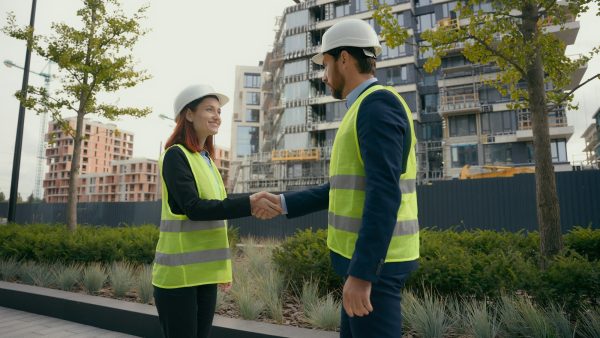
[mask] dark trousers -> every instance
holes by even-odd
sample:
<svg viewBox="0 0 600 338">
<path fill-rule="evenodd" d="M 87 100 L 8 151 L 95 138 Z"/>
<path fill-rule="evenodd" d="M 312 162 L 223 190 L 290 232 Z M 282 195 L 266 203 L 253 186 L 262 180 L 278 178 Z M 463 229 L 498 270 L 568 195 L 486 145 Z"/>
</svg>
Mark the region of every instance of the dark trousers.
<svg viewBox="0 0 600 338">
<path fill-rule="evenodd" d="M 373 307 L 373 312 L 366 316 L 360 317 L 349 317 L 342 306 L 341 317 L 340 338 L 369 338 L 373 337 L 382 338 L 402 338 L 401 292 L 404 284 L 410 273 L 402 273 L 404 274 L 386 275 L 381 275 L 378 281 L 372 284 L 370 300 Z"/>
<path fill-rule="evenodd" d="M 154 287 L 154 296 L 161 326 L 163 333 L 166 338 L 192 338 L 200 337 L 204 338 L 209 336 L 216 306 L 217 284 L 209 284 L 199 286 L 169 289 Z"/>
</svg>

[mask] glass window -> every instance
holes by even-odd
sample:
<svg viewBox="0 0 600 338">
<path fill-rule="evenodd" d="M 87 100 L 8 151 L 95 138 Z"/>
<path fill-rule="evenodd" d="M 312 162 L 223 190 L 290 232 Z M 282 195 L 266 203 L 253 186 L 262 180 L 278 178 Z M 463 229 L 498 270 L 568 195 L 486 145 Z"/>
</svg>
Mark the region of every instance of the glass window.
<svg viewBox="0 0 600 338">
<path fill-rule="evenodd" d="M 471 135 L 476 135 L 477 131 L 476 126 L 476 119 L 475 115 L 464 115 L 460 116 L 453 116 L 449 118 L 450 130 L 450 137 L 466 136 Z"/>
<path fill-rule="evenodd" d="M 478 159 L 477 144 L 467 144 L 465 145 L 455 145 L 451 147 L 451 153 L 452 167 L 462 167 L 467 164 L 472 165 L 478 165 Z"/>
<path fill-rule="evenodd" d="M 247 88 L 260 88 L 261 84 L 261 78 L 260 74 L 254 73 L 245 73 L 244 76 L 244 87 Z"/>
<path fill-rule="evenodd" d="M 433 13 L 428 13 L 430 14 L 421 15 L 416 17 L 417 19 L 417 28 L 418 32 L 423 32 L 432 28 L 433 28 L 436 22 L 435 19 L 435 14 Z"/>
<path fill-rule="evenodd" d="M 246 95 L 246 104 L 251 105 L 260 105 L 260 92 L 247 92 Z"/>
<path fill-rule="evenodd" d="M 305 133 L 300 133 L 284 134 L 284 140 L 285 148 L 288 149 L 298 149 L 307 148 L 308 146 L 309 135 L 306 131 Z"/>
<path fill-rule="evenodd" d="M 406 54 L 406 45 L 404 44 L 401 45 L 393 48 L 389 47 L 384 43 L 386 42 L 382 42 L 381 45 L 382 47 L 382 51 L 378 58 L 380 59 L 378 60 L 383 60 L 395 58 L 405 56 Z"/>
<path fill-rule="evenodd" d="M 421 95 L 421 103 L 422 111 L 425 113 L 433 113 L 437 112 L 438 99 L 438 95 L 439 94 L 436 93 L 432 94 L 427 94 Z"/>
<path fill-rule="evenodd" d="M 396 14 L 396 19 L 400 27 L 404 27 L 404 20 L 405 12 L 401 12 Z"/>
<path fill-rule="evenodd" d="M 432 3 L 432 0 L 416 0 L 415 3 L 416 7 L 424 6 L 429 5 Z"/>
<path fill-rule="evenodd" d="M 281 122 L 283 126 L 288 126 L 295 125 L 306 124 L 306 107 L 297 107 L 293 108 L 289 108 L 285 109 L 284 113 L 282 116 L 282 122 Z"/>
<path fill-rule="evenodd" d="M 236 144 L 237 150 L 237 158 L 253 154 L 258 152 L 259 146 L 259 127 L 242 126 L 238 126 L 237 133 L 237 140 Z"/>
<path fill-rule="evenodd" d="M 356 13 L 358 13 L 363 12 L 368 10 L 368 5 L 367 0 L 355 0 L 356 9 Z"/>
<path fill-rule="evenodd" d="M 348 3 L 349 4 L 339 5 L 335 7 L 336 18 L 338 18 L 350 15 L 350 4 Z"/>
<path fill-rule="evenodd" d="M 303 82 L 298 82 L 286 84 L 284 88 L 284 96 L 286 100 L 299 99 L 304 99 L 309 97 L 310 87 L 310 81 L 301 81 Z"/>
<path fill-rule="evenodd" d="M 517 142 L 515 143 L 509 143 L 487 144 L 483 145 L 484 159 L 485 164 L 505 165 L 510 164 L 533 164 L 533 155 L 532 148 L 529 143 Z"/>
<path fill-rule="evenodd" d="M 258 109 L 246 109 L 246 122 L 259 122 L 260 116 L 260 110 Z"/>
<path fill-rule="evenodd" d="M 326 103 L 326 121 L 330 122 L 333 121 L 338 121 L 342 120 L 347 110 L 345 103 L 346 102 L 341 101 L 341 102 Z"/>
<path fill-rule="evenodd" d="M 515 111 L 499 111 L 501 112 L 481 113 L 481 126 L 483 134 L 501 134 L 514 133 L 517 128 L 517 116 Z"/>
<path fill-rule="evenodd" d="M 307 73 L 308 69 L 308 65 L 307 61 L 309 61 L 305 59 L 298 61 L 284 64 L 284 76 L 288 76 Z"/>
<path fill-rule="evenodd" d="M 551 147 L 552 161 L 555 163 L 562 163 L 567 162 L 566 143 L 567 142 L 563 139 L 559 140 L 551 140 Z"/>
<path fill-rule="evenodd" d="M 293 12 L 287 14 L 285 20 L 286 20 L 285 24 L 287 29 L 303 26 L 308 25 L 309 21 L 309 14 L 308 10 L 303 10 L 299 11 Z"/>
<path fill-rule="evenodd" d="M 306 38 L 306 33 L 302 33 L 302 34 L 291 35 L 291 36 L 286 37 L 284 43 L 285 53 L 288 54 L 292 52 L 297 51 L 303 50 L 307 47 L 306 44 L 307 39 Z"/>
<path fill-rule="evenodd" d="M 442 4 L 442 8 L 443 18 L 449 18 L 453 19 L 457 18 L 457 14 L 454 10 L 456 7 L 456 1 L 451 1 L 453 2 L 450 2 Z"/>
</svg>

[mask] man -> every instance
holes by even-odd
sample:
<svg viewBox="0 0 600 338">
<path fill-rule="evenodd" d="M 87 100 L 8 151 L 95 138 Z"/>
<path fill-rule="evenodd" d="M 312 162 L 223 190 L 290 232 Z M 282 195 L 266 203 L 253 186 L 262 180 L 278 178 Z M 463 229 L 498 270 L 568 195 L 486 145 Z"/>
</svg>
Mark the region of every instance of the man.
<svg viewBox="0 0 600 338">
<path fill-rule="evenodd" d="M 377 34 L 365 21 L 349 19 L 335 24 L 324 34 L 320 53 L 312 58 L 313 62 L 325 66 L 323 80 L 331 89 L 333 97 L 346 100 L 348 110 L 339 127 L 332 150 L 330 168 L 330 180 L 328 184 L 304 191 L 286 193 L 279 199 L 288 218 L 328 208 L 328 244 L 334 269 L 345 278 L 340 337 L 402 337 L 402 319 L 400 306 L 401 290 L 410 273 L 417 268 L 419 253 L 419 231 L 417 218 L 415 137 L 410 109 L 393 88 L 381 87 L 374 76 L 376 59 L 382 50 Z"/>
</svg>

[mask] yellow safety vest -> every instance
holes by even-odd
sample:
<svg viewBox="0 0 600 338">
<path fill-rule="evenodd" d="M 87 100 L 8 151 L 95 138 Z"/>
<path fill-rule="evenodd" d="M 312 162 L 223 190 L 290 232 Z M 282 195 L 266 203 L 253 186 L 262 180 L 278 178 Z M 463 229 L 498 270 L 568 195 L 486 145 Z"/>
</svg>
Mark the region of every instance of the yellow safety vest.
<svg viewBox="0 0 600 338">
<path fill-rule="evenodd" d="M 356 126 L 358 113 L 361 102 L 369 95 L 378 90 L 388 90 L 398 97 L 404 108 L 410 125 L 411 145 L 405 173 L 400 176 L 399 188 L 402 194 L 401 204 L 397 213 L 397 223 L 386 255 L 385 262 L 400 262 L 413 260 L 419 258 L 419 228 L 417 214 L 416 175 L 416 156 L 415 151 L 416 137 L 414 131 L 411 111 L 403 99 L 393 88 L 376 85 L 370 87 L 361 94 L 348 110 L 339 127 L 334 142 L 331 156 L 328 225 L 328 245 L 329 249 L 349 259 L 353 256 L 355 245 L 362 222 L 365 199 L 365 170 L 359 146 Z"/>
<path fill-rule="evenodd" d="M 163 288 L 175 288 L 209 284 L 232 282 L 232 274 L 230 253 L 227 234 L 227 224 L 225 220 L 209 221 L 191 221 L 184 215 L 174 214 L 169 206 L 167 185 L 162 177 L 163 163 L 165 151 L 161 156 L 159 163 L 162 185 L 162 207 L 159 239 L 157 245 L 153 268 L 152 285 Z M 178 147 L 184 152 L 192 171 L 200 198 L 210 200 L 222 200 L 226 198 L 226 191 L 220 175 L 213 162 L 210 167 L 205 159 L 197 152 L 191 152 L 182 145 L 173 145 Z"/>
</svg>

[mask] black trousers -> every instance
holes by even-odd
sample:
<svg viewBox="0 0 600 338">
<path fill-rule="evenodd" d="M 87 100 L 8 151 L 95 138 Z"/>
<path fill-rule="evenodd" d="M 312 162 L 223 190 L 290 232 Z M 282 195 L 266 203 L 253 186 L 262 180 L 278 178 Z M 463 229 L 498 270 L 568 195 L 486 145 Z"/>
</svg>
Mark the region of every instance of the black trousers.
<svg viewBox="0 0 600 338">
<path fill-rule="evenodd" d="M 217 288 L 217 284 L 210 284 L 198 286 L 170 289 L 154 287 L 154 296 L 161 326 L 165 338 L 205 338 L 209 336 L 216 306 Z"/>
<path fill-rule="evenodd" d="M 373 337 L 382 338 L 402 338 L 401 292 L 404 285 L 410 274 L 411 273 L 402 273 L 404 274 L 386 275 L 381 275 L 378 282 L 372 284 L 370 300 L 373 307 L 373 312 L 366 316 L 349 318 L 342 306 L 341 313 L 341 317 L 340 338 L 369 338 Z"/>
</svg>

